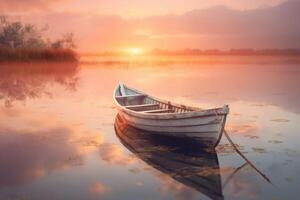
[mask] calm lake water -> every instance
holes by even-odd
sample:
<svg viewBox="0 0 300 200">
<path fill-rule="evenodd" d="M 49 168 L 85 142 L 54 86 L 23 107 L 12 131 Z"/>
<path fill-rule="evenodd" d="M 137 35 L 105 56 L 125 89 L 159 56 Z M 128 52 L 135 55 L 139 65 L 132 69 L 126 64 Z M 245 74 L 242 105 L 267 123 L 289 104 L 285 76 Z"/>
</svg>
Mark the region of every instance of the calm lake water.
<svg viewBox="0 0 300 200">
<path fill-rule="evenodd" d="M 76 70 L 73 65 L 57 64 L 0 64 L 0 199 L 129 199 L 209 199 L 209 197 L 224 195 L 224 199 L 297 199 L 300 194 L 300 134 L 300 66 L 296 64 L 229 64 L 214 64 L 156 63 L 146 65 L 125 63 L 81 64 Z M 224 136 L 216 152 L 204 153 L 196 146 L 182 145 L 176 150 L 175 142 L 164 142 L 150 138 L 139 138 L 137 130 L 120 130 L 135 136 L 129 137 L 116 134 L 114 126 L 116 114 L 112 98 L 113 89 L 120 80 L 129 85 L 159 97 L 186 104 L 207 108 L 229 104 L 230 110 L 226 127 L 232 139 L 238 144 L 241 151 L 272 181 L 273 185 L 266 181 L 233 151 Z M 202 177 L 207 181 L 197 182 L 198 176 Z"/>
</svg>

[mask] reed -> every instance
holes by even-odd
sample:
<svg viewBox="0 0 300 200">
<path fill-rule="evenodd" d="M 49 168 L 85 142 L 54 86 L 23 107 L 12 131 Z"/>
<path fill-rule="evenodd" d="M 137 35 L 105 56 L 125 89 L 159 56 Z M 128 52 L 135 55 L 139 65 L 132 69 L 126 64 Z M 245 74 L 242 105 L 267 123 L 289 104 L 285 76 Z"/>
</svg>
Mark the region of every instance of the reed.
<svg viewBox="0 0 300 200">
<path fill-rule="evenodd" d="M 78 62 L 79 58 L 79 57 L 76 52 L 70 49 L 64 49 L 44 48 L 40 49 L 36 48 L 37 49 L 31 48 L 0 48 L 0 62 L 15 61 L 44 61 L 48 62 L 53 61 L 60 62 L 64 61 L 69 62 Z"/>
</svg>

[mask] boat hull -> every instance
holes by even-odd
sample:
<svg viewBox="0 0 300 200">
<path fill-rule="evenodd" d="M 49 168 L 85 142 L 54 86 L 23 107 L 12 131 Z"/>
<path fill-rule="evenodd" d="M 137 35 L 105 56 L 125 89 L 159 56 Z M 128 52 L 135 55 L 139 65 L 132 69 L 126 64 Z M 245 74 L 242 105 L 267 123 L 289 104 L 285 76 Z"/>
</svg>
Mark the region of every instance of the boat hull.
<svg viewBox="0 0 300 200">
<path fill-rule="evenodd" d="M 147 94 L 128 87 L 120 83 L 116 88 L 114 92 L 115 105 L 121 118 L 123 118 L 130 125 L 138 129 L 150 132 L 153 134 L 158 134 L 186 138 L 190 138 L 205 141 L 209 145 L 215 147 L 220 141 L 224 128 L 227 114 L 229 113 L 229 107 L 226 105 L 222 107 L 204 110 L 196 107 L 192 107 L 178 104 L 151 96 Z"/>
<path fill-rule="evenodd" d="M 215 147 L 219 142 L 221 138 L 224 126 L 226 119 L 226 115 L 221 115 L 192 117 L 188 117 L 176 119 L 151 119 L 144 117 L 136 117 L 129 114 L 120 110 L 118 115 L 130 125 L 138 129 L 146 131 L 152 134 L 156 134 L 177 137 L 188 139 L 193 139 L 201 141 L 209 146 Z"/>
</svg>

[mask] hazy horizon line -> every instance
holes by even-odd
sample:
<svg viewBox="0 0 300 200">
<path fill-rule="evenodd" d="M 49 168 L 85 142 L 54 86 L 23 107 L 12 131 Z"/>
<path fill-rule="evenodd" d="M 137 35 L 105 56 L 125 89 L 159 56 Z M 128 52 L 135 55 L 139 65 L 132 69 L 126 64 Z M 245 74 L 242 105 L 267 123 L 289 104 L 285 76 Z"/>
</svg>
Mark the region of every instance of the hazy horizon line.
<svg viewBox="0 0 300 200">
<path fill-rule="evenodd" d="M 213 49 L 191 48 L 172 49 L 152 48 L 154 49 L 146 50 L 141 50 L 141 55 L 300 55 L 300 48 L 237 48 L 223 49 L 211 48 Z M 79 54 L 84 55 L 100 55 L 98 56 L 104 55 L 102 56 L 111 55 L 122 55 L 131 54 L 130 50 L 105 50 L 101 51 L 78 51 Z"/>
</svg>

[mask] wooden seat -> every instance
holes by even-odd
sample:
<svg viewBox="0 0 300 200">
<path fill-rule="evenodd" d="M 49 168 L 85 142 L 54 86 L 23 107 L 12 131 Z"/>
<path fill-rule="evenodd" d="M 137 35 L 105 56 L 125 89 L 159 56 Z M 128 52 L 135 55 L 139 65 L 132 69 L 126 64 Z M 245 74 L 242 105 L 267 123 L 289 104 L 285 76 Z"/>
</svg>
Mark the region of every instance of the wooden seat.
<svg viewBox="0 0 300 200">
<path fill-rule="evenodd" d="M 134 97 L 146 97 L 146 95 L 142 94 L 133 94 L 135 95 L 130 95 L 120 96 L 116 96 L 116 99 L 124 99 Z"/>
<path fill-rule="evenodd" d="M 171 109 L 157 109 L 155 110 L 151 110 L 143 111 L 143 113 L 164 113 L 172 111 Z"/>
<path fill-rule="evenodd" d="M 159 108 L 159 104 L 143 104 L 139 105 L 129 105 L 124 107 L 135 111 L 146 111 L 150 109 L 152 110 L 157 109 Z"/>
</svg>

